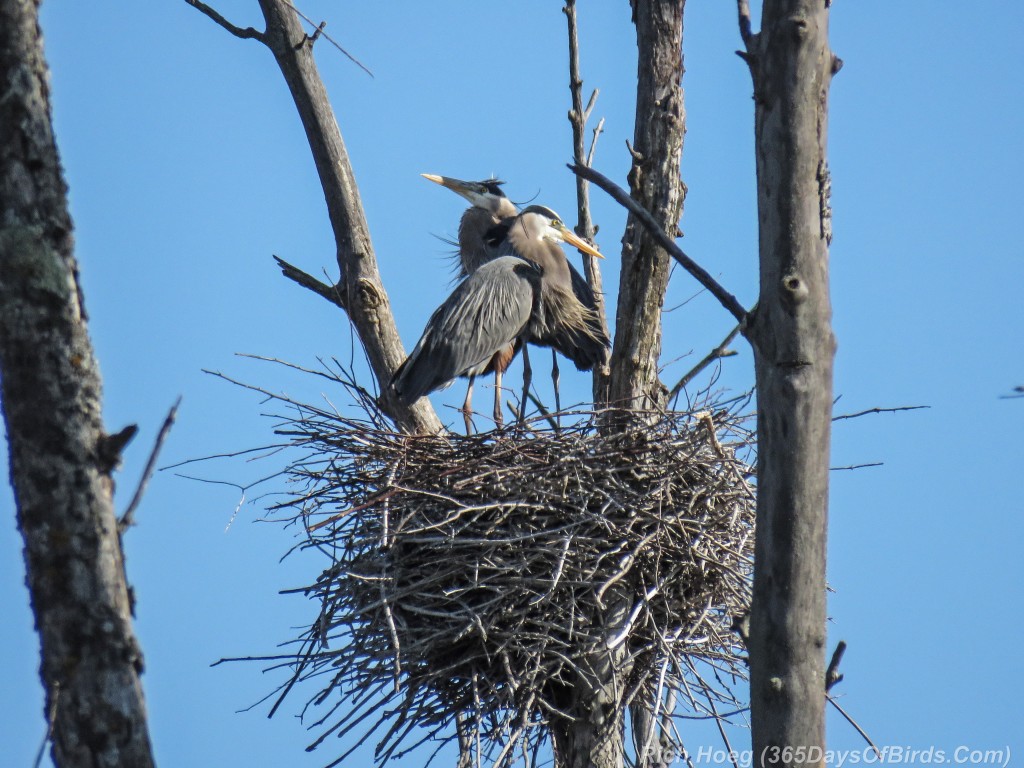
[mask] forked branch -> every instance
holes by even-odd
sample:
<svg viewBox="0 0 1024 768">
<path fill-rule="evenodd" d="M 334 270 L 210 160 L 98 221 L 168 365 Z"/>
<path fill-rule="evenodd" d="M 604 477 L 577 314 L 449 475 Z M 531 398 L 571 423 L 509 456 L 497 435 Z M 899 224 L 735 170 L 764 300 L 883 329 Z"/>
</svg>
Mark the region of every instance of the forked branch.
<svg viewBox="0 0 1024 768">
<path fill-rule="evenodd" d="M 742 326 L 746 321 L 748 312 L 731 293 L 724 288 L 705 270 L 676 245 L 675 241 L 658 225 L 653 216 L 620 187 L 596 170 L 576 163 L 568 166 L 572 172 L 593 182 L 636 216 L 643 226 L 674 259 L 716 298 L 722 305 Z"/>
<path fill-rule="evenodd" d="M 185 0 L 236 36 L 259 39 L 271 50 L 285 79 L 304 127 L 323 190 L 337 248 L 336 255 L 341 277 L 336 287 L 327 285 L 279 259 L 278 263 L 287 277 L 345 310 L 367 355 L 381 392 L 379 406 L 406 432 L 438 433 L 443 426 L 425 397 L 408 407 L 398 403 L 390 387 L 390 380 L 405 356 L 386 291 L 381 280 L 354 173 L 332 108 L 312 55 L 313 37 L 305 34 L 298 11 L 289 0 L 258 0 L 266 21 L 266 32 L 238 28 L 199 0 Z"/>
</svg>

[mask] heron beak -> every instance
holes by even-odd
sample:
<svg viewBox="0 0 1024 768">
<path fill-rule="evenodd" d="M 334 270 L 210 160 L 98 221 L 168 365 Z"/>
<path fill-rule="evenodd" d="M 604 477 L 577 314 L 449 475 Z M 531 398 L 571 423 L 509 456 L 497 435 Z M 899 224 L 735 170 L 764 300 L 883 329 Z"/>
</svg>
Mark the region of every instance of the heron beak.
<svg viewBox="0 0 1024 768">
<path fill-rule="evenodd" d="M 596 248 L 588 243 L 562 224 L 558 229 L 563 241 L 571 245 L 586 254 L 603 259 L 604 257 Z"/>
<path fill-rule="evenodd" d="M 446 187 L 446 181 L 451 181 L 445 177 L 437 175 L 424 173 L 420 175 L 426 179 Z"/>
<path fill-rule="evenodd" d="M 423 174 L 420 175 L 431 181 L 449 189 L 475 205 L 477 204 L 479 195 L 472 189 L 473 184 L 458 179 L 431 174 Z"/>
</svg>

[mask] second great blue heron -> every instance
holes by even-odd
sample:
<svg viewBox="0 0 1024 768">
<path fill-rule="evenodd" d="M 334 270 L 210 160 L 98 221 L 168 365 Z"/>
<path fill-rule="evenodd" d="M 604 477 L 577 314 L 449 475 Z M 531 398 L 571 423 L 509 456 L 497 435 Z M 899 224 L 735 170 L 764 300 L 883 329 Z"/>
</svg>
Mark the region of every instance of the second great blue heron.
<svg viewBox="0 0 1024 768">
<path fill-rule="evenodd" d="M 463 214 L 460 220 L 458 235 L 459 256 L 460 264 L 459 277 L 468 276 L 483 264 L 499 256 L 497 247 L 486 238 L 489 231 L 497 225 L 516 216 L 518 211 L 514 204 L 507 198 L 501 189 L 502 181 L 495 179 L 473 182 L 463 181 L 458 179 L 430 174 L 420 174 L 425 178 L 449 189 L 467 200 L 471 205 Z"/>
<path fill-rule="evenodd" d="M 425 178 L 449 189 L 467 200 L 471 205 L 461 216 L 458 233 L 459 276 L 470 275 L 483 264 L 499 256 L 511 252 L 506 239 L 517 210 L 501 189 L 502 182 L 496 179 L 473 182 L 431 174 L 420 174 Z M 593 290 L 579 271 L 566 261 L 572 292 L 587 310 L 586 319 L 591 337 L 607 339 L 605 325 L 597 310 L 597 301 Z M 495 421 L 501 424 L 501 377 L 520 347 L 516 344 L 498 352 L 491 362 L 481 367 L 475 374 L 495 372 Z M 560 410 L 559 397 L 559 370 L 555 350 L 561 351 L 573 360 L 581 370 L 589 370 L 596 363 L 584 361 L 583 368 L 572 344 L 566 344 L 564 350 L 557 344 L 550 344 L 553 348 L 552 361 L 552 374 L 556 403 L 556 410 Z M 469 412 L 472 393 L 472 376 L 462 410 Z M 528 359 L 524 356 L 524 363 L 528 364 Z"/>
<path fill-rule="evenodd" d="M 497 257 L 504 238 L 496 242 L 493 237 L 486 236 L 496 226 L 515 217 L 518 211 L 501 189 L 502 181 L 493 178 L 477 182 L 472 182 L 431 174 L 420 174 L 425 178 L 451 190 L 465 199 L 471 204 L 461 217 L 458 232 L 458 252 L 459 262 L 458 277 L 463 278 L 473 273 L 481 266 Z M 497 424 L 502 424 L 502 376 L 514 358 L 523 342 L 516 340 L 497 351 L 491 359 L 465 374 L 469 379 L 466 395 L 462 408 L 463 413 L 470 414 L 474 379 L 477 375 L 494 374 L 494 419 Z"/>
<path fill-rule="evenodd" d="M 586 253 L 601 257 L 599 252 L 568 229 L 554 212 L 542 206 L 532 206 L 488 235 L 489 241 L 502 254 L 478 267 L 432 315 L 416 347 L 395 374 L 392 384 L 401 402 L 409 404 L 432 391 L 446 387 L 459 376 L 475 377 L 502 348 L 527 341 L 559 350 L 584 371 L 606 360 L 609 341 L 593 316 L 595 311 L 582 304 L 574 292 L 569 263 L 558 243 L 565 242 Z M 531 374 L 524 346 L 524 389 L 519 413 L 523 416 Z M 464 405 L 467 432 L 470 428 L 470 414 Z M 495 419 L 500 423 L 500 410 Z"/>
</svg>

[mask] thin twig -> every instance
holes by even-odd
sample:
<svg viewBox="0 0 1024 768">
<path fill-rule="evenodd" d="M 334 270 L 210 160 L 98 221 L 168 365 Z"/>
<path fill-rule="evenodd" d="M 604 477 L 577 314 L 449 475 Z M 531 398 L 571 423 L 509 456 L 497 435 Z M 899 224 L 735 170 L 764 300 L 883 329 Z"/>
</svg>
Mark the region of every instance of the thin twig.
<svg viewBox="0 0 1024 768">
<path fill-rule="evenodd" d="M 826 698 L 858 733 L 874 751 L 880 761 L 882 758 L 881 752 L 865 731 L 836 701 L 831 695 L 826 694 Z"/>
<path fill-rule="evenodd" d="M 742 325 L 736 325 L 730 333 L 694 367 L 677 382 L 670 392 L 668 400 L 670 401 L 705 368 L 715 360 L 737 354 L 734 350 L 730 352 L 727 348 L 739 333 Z"/>
<path fill-rule="evenodd" d="M 56 712 L 61 692 L 60 681 L 56 680 L 53 686 L 53 697 L 47 715 L 47 728 L 37 753 L 33 768 L 40 768 L 45 754 L 45 748 L 47 744 L 52 738 L 56 716 Z"/>
<path fill-rule="evenodd" d="M 244 39 L 253 39 L 266 43 L 265 33 L 259 31 L 252 27 L 241 28 L 235 25 L 230 22 L 218 12 L 200 0 L 185 0 L 185 2 L 198 10 L 207 16 L 223 28 L 235 36 Z"/>
<path fill-rule="evenodd" d="M 658 224 L 653 216 L 620 187 L 603 175 L 591 168 L 575 163 L 568 166 L 572 172 L 593 182 L 633 214 L 666 251 L 719 301 L 726 310 L 730 312 L 741 325 L 745 324 L 748 313 L 733 295 L 724 289 L 711 275 L 688 256 Z"/>
<path fill-rule="evenodd" d="M 603 117 L 595 129 L 589 154 L 585 146 L 585 133 L 586 123 L 595 105 L 599 93 L 599 89 L 594 89 L 585 108 L 582 99 L 582 79 L 580 75 L 577 15 L 575 0 L 566 0 L 563 12 L 567 17 L 569 53 L 569 83 L 572 105 L 568 118 L 571 124 L 574 162 L 578 165 L 592 165 L 597 140 L 604 123 Z M 576 184 L 578 217 L 575 232 L 585 240 L 593 241 L 596 230 L 592 220 L 589 201 L 589 186 L 584 178 L 577 177 Z M 608 335 L 602 275 L 596 259 L 587 254 L 583 259 L 585 276 L 595 295 L 595 309 L 599 317 L 603 332 Z M 595 366 L 593 374 L 595 397 L 597 391 L 604 388 L 605 366 Z"/>
<path fill-rule="evenodd" d="M 546 408 L 536 395 L 531 392 L 527 398 L 535 404 L 542 417 L 546 420 L 553 431 L 557 432 L 559 431 L 559 427 L 552 415 Z"/>
<path fill-rule="evenodd" d="M 587 104 L 583 112 L 583 121 L 584 125 L 588 121 L 593 109 L 596 104 L 597 97 L 599 96 L 600 90 L 595 88 L 592 92 Z M 577 64 L 577 70 L 578 68 L 578 62 Z M 580 85 L 582 85 L 581 81 Z"/>
<path fill-rule="evenodd" d="M 327 23 L 322 21 L 319 25 L 305 15 L 289 0 L 285 0 L 286 4 L 290 6 L 295 13 L 309 24 L 316 30 L 313 35 L 309 37 L 310 43 L 314 42 L 320 36 L 327 40 L 351 61 L 359 67 L 370 76 L 374 77 L 373 72 L 346 50 L 335 40 L 325 32 L 323 30 Z"/>
<path fill-rule="evenodd" d="M 836 471 L 853 470 L 872 467 L 883 466 L 884 462 L 870 462 L 872 463 L 867 463 L 834 467 L 829 467 L 830 471 Z"/>
<path fill-rule="evenodd" d="M 599 137 L 603 131 L 605 122 L 605 118 L 601 117 L 597 125 L 593 130 L 593 132 L 590 149 L 587 155 L 586 162 L 587 166 L 592 166 L 597 143 Z"/>
<path fill-rule="evenodd" d="M 917 405 L 915 406 L 909 406 L 886 408 L 880 408 L 876 407 L 855 413 L 842 415 L 833 417 L 831 421 L 837 421 L 847 419 L 857 418 L 865 415 L 883 413 L 891 413 L 903 411 L 908 411 L 922 409 L 930 409 L 931 406 L 925 405 Z"/>
<path fill-rule="evenodd" d="M 1000 394 L 999 397 L 1000 400 L 1014 400 L 1019 399 L 1024 396 L 1024 386 L 1017 386 L 1013 388 L 1013 394 Z"/>
<path fill-rule="evenodd" d="M 170 409 L 160 429 L 136 490 L 128 506 L 119 521 L 118 528 L 122 533 L 134 524 L 134 513 L 138 507 L 155 470 L 158 457 L 164 443 L 175 421 L 178 409 L 182 399 L 180 395 Z"/>
</svg>

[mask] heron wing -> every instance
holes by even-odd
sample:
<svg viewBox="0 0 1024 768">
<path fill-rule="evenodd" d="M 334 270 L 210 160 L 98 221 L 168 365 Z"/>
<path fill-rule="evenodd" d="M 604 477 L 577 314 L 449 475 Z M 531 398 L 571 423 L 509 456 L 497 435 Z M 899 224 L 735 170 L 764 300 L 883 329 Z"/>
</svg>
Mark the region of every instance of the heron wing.
<svg viewBox="0 0 1024 768">
<path fill-rule="evenodd" d="M 533 265 L 518 258 L 502 257 L 482 265 L 462 283 L 430 318 L 422 336 L 413 351 L 395 374 L 393 385 L 401 400 L 410 403 L 430 392 L 447 386 L 456 378 L 486 367 L 493 356 L 521 335 L 529 322 L 539 289 L 539 274 Z"/>
<path fill-rule="evenodd" d="M 552 347 L 574 363 L 579 371 L 589 370 L 606 362 L 611 343 L 597 310 L 596 296 L 586 280 L 564 256 L 564 252 L 558 247 L 558 252 L 564 260 L 569 272 L 571 292 L 550 282 L 546 283 L 543 292 L 546 298 L 541 302 L 531 324 L 530 342 L 540 346 Z M 508 236 L 513 221 L 498 225 L 489 231 L 488 236 L 493 240 L 502 240 L 496 246 L 501 253 L 521 257 Z"/>
</svg>

